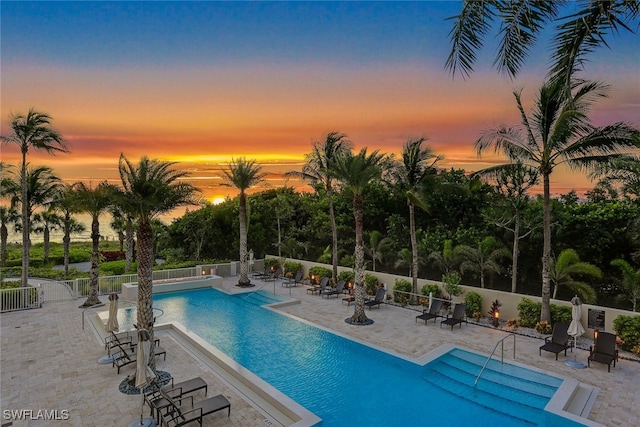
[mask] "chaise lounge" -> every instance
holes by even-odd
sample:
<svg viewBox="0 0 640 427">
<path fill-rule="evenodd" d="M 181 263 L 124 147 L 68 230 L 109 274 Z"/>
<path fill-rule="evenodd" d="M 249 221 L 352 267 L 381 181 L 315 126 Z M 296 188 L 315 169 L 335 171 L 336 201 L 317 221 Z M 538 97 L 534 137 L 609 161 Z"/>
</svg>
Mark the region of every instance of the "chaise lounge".
<svg viewBox="0 0 640 427">
<path fill-rule="evenodd" d="M 553 331 L 551 337 L 545 337 L 545 344 L 539 348 L 539 354 L 541 355 L 542 350 L 550 352 L 555 353 L 556 360 L 558 360 L 558 354 L 563 350 L 566 358 L 566 351 L 570 346 L 568 331 L 568 326 L 563 323 L 558 323 L 554 325 Z"/>
<path fill-rule="evenodd" d="M 333 295 L 338 296 L 343 293 L 345 284 L 345 280 L 340 280 L 337 285 L 335 289 L 330 289 L 322 294 L 328 298 Z"/>
<path fill-rule="evenodd" d="M 370 299 L 363 304 L 371 309 L 374 306 L 379 308 L 382 303 L 383 305 L 385 299 L 386 291 L 384 287 L 380 287 L 377 291 L 374 299 Z"/>
<path fill-rule="evenodd" d="M 466 322 L 465 315 L 466 309 L 466 305 L 463 303 L 457 303 L 454 308 L 454 312 L 450 318 L 447 314 L 447 318 L 439 323 L 441 328 L 443 324 L 450 326 L 452 331 L 454 326 L 459 324 L 461 329 L 462 325 L 462 322 Z"/>
<path fill-rule="evenodd" d="M 193 396 L 189 396 L 191 403 L 190 405 L 182 405 L 183 398 L 178 399 L 174 399 L 162 392 L 162 396 L 169 402 L 167 412 L 161 416 L 161 425 L 169 427 L 179 427 L 197 421 L 202 427 L 203 423 L 203 417 L 228 408 L 228 416 L 230 416 L 231 405 L 227 398 L 220 394 L 197 402 L 193 402 Z M 178 401 L 181 406 L 178 406 Z"/>
<path fill-rule="evenodd" d="M 442 305 L 442 300 L 433 300 L 430 308 L 427 312 L 426 310 L 420 315 L 416 316 L 416 322 L 419 320 L 424 320 L 426 325 L 428 320 L 433 319 L 435 324 L 437 317 L 442 317 L 440 312 Z"/>
<path fill-rule="evenodd" d="M 171 384 L 152 391 L 144 396 L 144 400 L 150 409 L 150 414 L 160 422 L 161 420 L 162 411 L 171 405 L 171 402 L 163 397 L 162 392 L 174 399 L 180 399 L 191 394 L 204 389 L 205 398 L 208 390 L 208 384 L 200 377 L 197 377 L 174 384 L 173 382 L 173 378 L 171 378 Z"/>
<path fill-rule="evenodd" d="M 590 351 L 590 354 L 588 358 L 588 365 L 590 368 L 590 362 L 593 361 L 605 364 L 608 366 L 608 372 L 610 372 L 611 364 L 612 362 L 615 368 L 618 356 L 618 352 L 616 348 L 616 336 L 617 335 L 605 332 L 599 332 L 594 344 Z"/>
</svg>

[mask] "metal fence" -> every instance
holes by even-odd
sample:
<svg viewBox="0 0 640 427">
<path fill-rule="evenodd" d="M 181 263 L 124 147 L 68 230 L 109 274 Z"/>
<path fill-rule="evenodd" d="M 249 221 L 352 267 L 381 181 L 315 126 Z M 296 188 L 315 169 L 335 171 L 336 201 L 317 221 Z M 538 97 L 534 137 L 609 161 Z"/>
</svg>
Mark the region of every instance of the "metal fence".
<svg viewBox="0 0 640 427">
<path fill-rule="evenodd" d="M 22 287 L 0 290 L 0 311 L 5 312 L 29 309 L 40 308 L 42 304 L 42 287 L 38 285 L 36 286 Z"/>
</svg>

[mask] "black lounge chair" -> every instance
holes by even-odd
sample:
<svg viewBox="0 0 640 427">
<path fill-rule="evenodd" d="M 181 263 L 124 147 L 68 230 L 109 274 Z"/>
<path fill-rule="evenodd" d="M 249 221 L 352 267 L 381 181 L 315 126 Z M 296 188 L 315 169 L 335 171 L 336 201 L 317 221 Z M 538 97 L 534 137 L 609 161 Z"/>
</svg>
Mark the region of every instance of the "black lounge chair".
<svg viewBox="0 0 640 427">
<path fill-rule="evenodd" d="M 382 303 L 383 305 L 386 292 L 385 288 L 384 287 L 380 287 L 376 292 L 375 298 L 369 300 L 365 302 L 365 306 L 368 306 L 370 310 L 374 306 L 379 308 Z"/>
<path fill-rule="evenodd" d="M 426 325 L 428 320 L 433 319 L 435 324 L 437 317 L 442 317 L 440 312 L 442 305 L 442 300 L 433 300 L 430 308 L 427 312 L 426 310 L 420 315 L 416 316 L 416 322 L 419 320 L 424 320 Z"/>
<path fill-rule="evenodd" d="M 330 289 L 322 294 L 328 298 L 333 295 L 339 296 L 339 295 L 343 293 L 345 284 L 345 280 L 340 280 L 337 285 L 335 289 Z"/>
<path fill-rule="evenodd" d="M 282 282 L 282 286 L 288 287 L 292 286 L 296 286 L 301 283 L 302 278 L 303 274 L 302 270 L 299 270 L 296 274 L 293 279 L 289 279 Z"/>
<path fill-rule="evenodd" d="M 618 356 L 618 352 L 616 348 L 616 335 L 611 333 L 603 332 L 598 332 L 595 342 L 590 351 L 590 354 L 588 358 L 588 364 L 589 368 L 591 361 L 607 364 L 608 368 L 608 372 L 610 372 L 611 364 L 612 362 L 615 368 Z"/>
<path fill-rule="evenodd" d="M 207 398 L 193 403 L 193 396 L 189 396 L 192 404 L 178 406 L 174 399 L 162 392 L 163 397 L 168 400 L 170 404 L 167 409 L 166 413 L 161 416 L 161 425 L 169 427 L 179 427 L 197 421 L 202 427 L 203 423 L 203 417 L 228 408 L 228 416 L 230 416 L 231 405 L 227 398 L 220 394 L 212 397 Z M 186 399 L 181 398 L 176 400 L 181 403 Z"/>
<path fill-rule="evenodd" d="M 127 345 L 128 343 L 123 344 L 116 344 L 113 348 L 119 353 L 119 357 L 115 358 L 112 363 L 112 367 L 117 367 L 117 373 L 119 374 L 121 368 L 128 365 L 136 362 L 137 358 L 137 353 L 135 349 Z M 162 347 L 156 346 L 154 350 L 154 354 L 156 357 L 162 355 L 166 361 L 166 351 Z"/>
<path fill-rule="evenodd" d="M 261 280 L 265 281 L 274 281 L 279 280 L 282 274 L 282 268 L 277 268 L 273 274 L 266 277 Z"/>
<path fill-rule="evenodd" d="M 452 331 L 454 326 L 459 324 L 461 329 L 462 325 L 462 321 L 466 323 L 465 313 L 466 309 L 466 305 L 463 303 L 459 303 L 455 305 L 453 313 L 450 318 L 447 314 L 447 318 L 440 323 L 440 328 L 443 324 L 451 326 Z"/>
<path fill-rule="evenodd" d="M 204 389 L 204 395 L 207 396 L 208 386 L 206 382 L 200 377 L 197 377 L 174 384 L 173 382 L 174 378 L 171 378 L 171 384 L 160 388 L 155 389 L 144 396 L 144 400 L 150 409 L 150 415 L 157 419 L 158 423 L 161 421 L 162 411 L 171 406 L 171 402 L 162 395 L 165 394 L 174 399 L 180 399 L 191 394 Z"/>
<path fill-rule="evenodd" d="M 541 356 L 541 351 L 544 350 L 550 352 L 555 353 L 556 360 L 558 360 L 558 354 L 563 351 L 566 357 L 567 350 L 570 346 L 569 336 L 567 332 L 568 330 L 568 325 L 561 323 L 555 323 L 551 337 L 545 337 L 545 344 L 539 347 L 539 353 Z"/>
<path fill-rule="evenodd" d="M 307 289 L 308 294 L 310 291 L 312 295 L 316 293 L 317 292 L 321 295 L 326 289 L 326 287 L 329 281 L 329 277 L 323 277 L 320 282 L 320 284 Z"/>
</svg>

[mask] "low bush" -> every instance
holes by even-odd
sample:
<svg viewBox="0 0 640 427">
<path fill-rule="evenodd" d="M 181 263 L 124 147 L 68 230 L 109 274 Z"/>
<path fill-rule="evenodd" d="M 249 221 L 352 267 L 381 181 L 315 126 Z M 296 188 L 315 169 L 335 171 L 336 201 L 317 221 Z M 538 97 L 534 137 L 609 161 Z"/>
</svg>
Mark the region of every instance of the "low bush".
<svg viewBox="0 0 640 427">
<path fill-rule="evenodd" d="M 372 274 L 365 274 L 364 280 L 365 280 L 366 291 L 368 295 L 375 295 L 380 284 L 378 277 Z"/>
<path fill-rule="evenodd" d="M 106 276 L 111 275 L 116 275 L 129 274 L 136 273 L 137 263 L 133 261 L 130 272 L 125 270 L 126 264 L 126 260 L 117 260 L 119 261 L 104 262 L 100 264 L 99 268 L 101 273 Z"/>
<path fill-rule="evenodd" d="M 422 286 L 421 290 L 421 294 L 425 296 L 427 296 L 431 293 L 432 293 L 434 298 L 441 298 L 442 294 L 442 291 L 440 287 L 436 284 L 426 284 Z"/>
<path fill-rule="evenodd" d="M 353 283 L 355 277 L 355 273 L 351 270 L 344 270 L 338 273 L 338 280 L 344 280 L 346 284 L 347 283 L 351 282 Z"/>
<path fill-rule="evenodd" d="M 410 293 L 412 290 L 412 284 L 409 280 L 403 279 L 396 279 L 393 290 L 394 290 L 394 303 L 395 302 L 402 305 L 406 305 L 409 301 L 409 295 L 406 293 Z M 395 291 L 400 291 L 396 293 Z"/>
<path fill-rule="evenodd" d="M 550 323 L 546 321 L 541 321 L 536 323 L 535 328 L 535 329 L 538 333 L 546 335 L 551 334 L 552 330 L 552 327 Z"/>
<path fill-rule="evenodd" d="M 482 316 L 481 311 L 482 313 L 482 296 L 476 292 L 471 291 L 465 295 L 464 300 L 466 308 L 466 313 L 468 317 L 472 317 L 476 318 L 475 313 L 480 313 L 478 317 Z"/>
<path fill-rule="evenodd" d="M 290 261 L 288 261 L 284 263 L 284 270 L 283 275 L 286 277 L 290 278 L 294 277 L 296 273 L 300 270 L 302 270 L 302 263 L 298 262 Z"/>
<path fill-rule="evenodd" d="M 316 267 L 311 267 L 309 270 L 309 277 L 314 277 L 313 283 L 318 284 L 321 280 L 322 278 L 326 277 L 331 278 L 332 276 L 332 271 L 328 268 L 320 266 L 314 266 Z"/>
<path fill-rule="evenodd" d="M 519 322 L 520 326 L 530 328 L 535 327 L 536 323 L 540 320 L 540 314 L 542 305 L 541 302 L 534 302 L 524 297 L 521 302 L 517 306 L 519 317 Z M 565 306 L 558 306 L 552 303 L 550 306 L 551 322 L 550 326 L 559 323 L 564 323 L 568 325 L 572 319 L 571 307 Z"/>
<path fill-rule="evenodd" d="M 613 320 L 613 327 L 616 334 L 622 341 L 620 347 L 625 350 L 636 352 L 636 347 L 640 348 L 640 315 L 632 316 L 620 315 Z"/>
</svg>

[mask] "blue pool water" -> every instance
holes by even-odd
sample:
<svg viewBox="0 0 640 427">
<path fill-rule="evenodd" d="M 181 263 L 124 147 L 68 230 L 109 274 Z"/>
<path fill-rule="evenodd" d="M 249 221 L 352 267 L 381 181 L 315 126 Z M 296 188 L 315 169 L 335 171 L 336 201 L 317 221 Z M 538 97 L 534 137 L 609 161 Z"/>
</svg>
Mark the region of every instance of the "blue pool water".
<svg viewBox="0 0 640 427">
<path fill-rule="evenodd" d="M 381 426 L 459 425 L 490 426 L 578 426 L 575 422 L 548 413 L 542 410 L 561 383 L 560 379 L 510 364 L 490 363 L 477 387 L 472 387 L 475 378 L 485 360 L 483 356 L 456 348 L 426 365 L 422 366 L 355 342 L 261 307 L 265 303 L 274 302 L 273 295 L 261 291 L 250 295 L 230 295 L 211 289 L 175 293 L 154 295 L 154 306 L 164 310 L 160 322 L 178 321 L 263 379 L 323 419 L 322 426 L 332 427 Z"/>
</svg>

